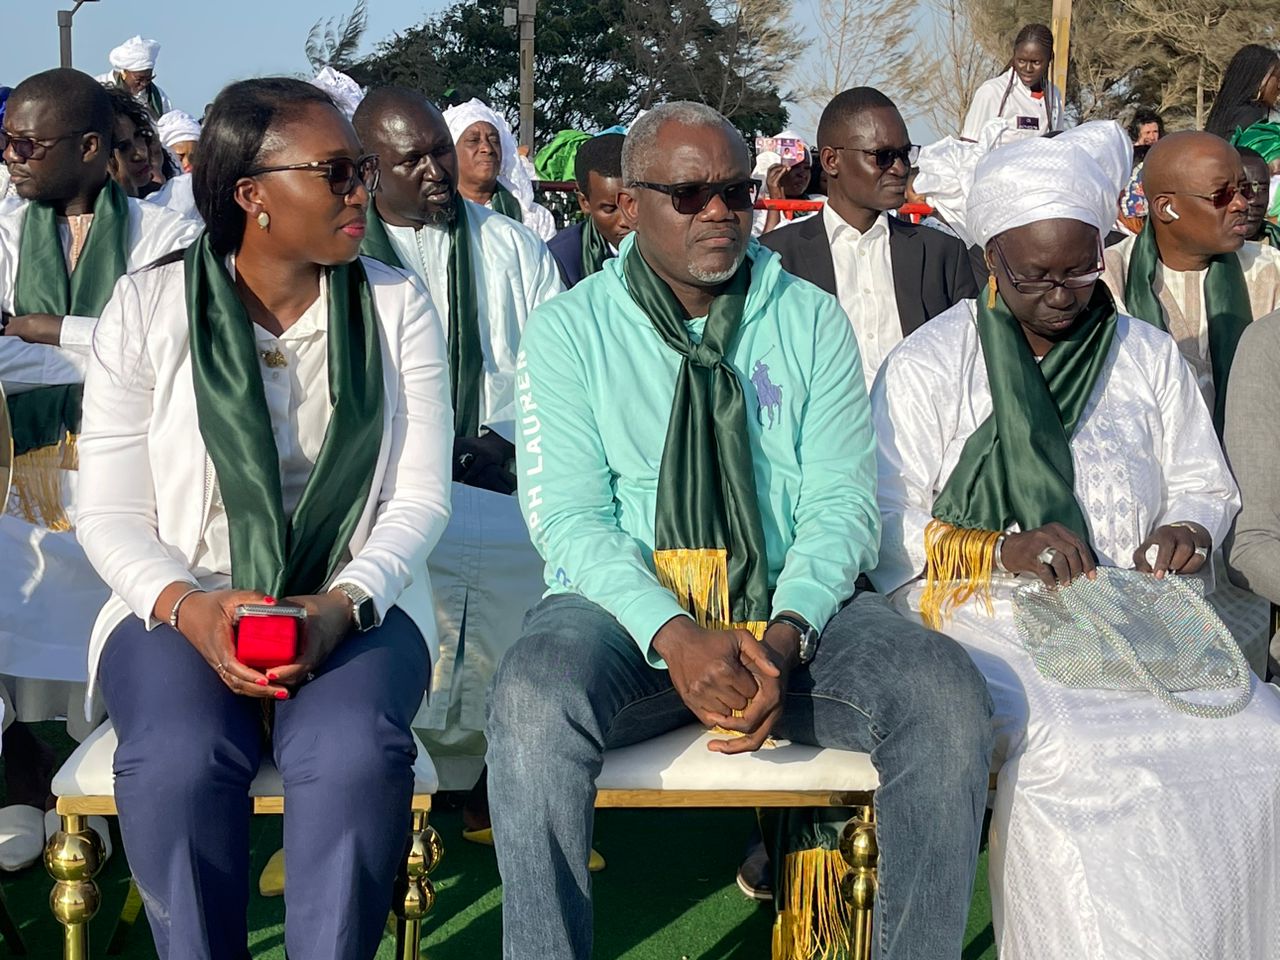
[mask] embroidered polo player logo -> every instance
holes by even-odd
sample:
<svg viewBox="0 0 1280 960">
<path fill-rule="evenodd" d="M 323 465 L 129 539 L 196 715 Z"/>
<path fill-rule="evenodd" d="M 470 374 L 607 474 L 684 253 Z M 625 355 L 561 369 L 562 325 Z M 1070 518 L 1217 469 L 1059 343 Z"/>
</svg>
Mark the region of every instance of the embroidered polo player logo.
<svg viewBox="0 0 1280 960">
<path fill-rule="evenodd" d="M 772 382 L 769 376 L 769 366 L 757 359 L 751 377 L 751 381 L 755 389 L 758 405 L 757 415 L 761 426 L 765 427 L 766 412 L 769 420 L 766 428 L 770 429 L 781 420 L 782 406 L 782 388 Z"/>
</svg>

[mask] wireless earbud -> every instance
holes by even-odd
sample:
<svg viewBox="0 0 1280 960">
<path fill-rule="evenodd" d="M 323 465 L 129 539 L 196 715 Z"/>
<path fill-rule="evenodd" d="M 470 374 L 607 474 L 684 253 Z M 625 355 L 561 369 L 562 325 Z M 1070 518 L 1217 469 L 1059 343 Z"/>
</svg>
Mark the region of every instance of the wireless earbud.
<svg viewBox="0 0 1280 960">
<path fill-rule="evenodd" d="M 1170 219 L 1175 221 L 1180 219 L 1180 216 L 1171 204 L 1166 208 Z"/>
</svg>

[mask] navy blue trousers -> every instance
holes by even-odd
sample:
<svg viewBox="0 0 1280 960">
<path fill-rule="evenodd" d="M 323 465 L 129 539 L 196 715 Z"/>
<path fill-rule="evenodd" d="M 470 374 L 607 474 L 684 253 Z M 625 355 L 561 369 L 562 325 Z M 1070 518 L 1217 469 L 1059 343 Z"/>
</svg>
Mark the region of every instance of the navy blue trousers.
<svg viewBox="0 0 1280 960">
<path fill-rule="evenodd" d="M 248 957 L 246 913 L 250 887 L 248 788 L 268 747 L 285 784 L 286 950 L 296 960 L 370 960 L 375 954 L 391 903 L 394 879 L 408 839 L 415 749 L 410 727 L 429 680 L 428 649 L 410 618 L 394 607 L 379 628 L 350 636 L 291 699 L 275 703 L 274 734 L 269 742 L 264 733 L 262 701 L 233 694 L 191 645 L 166 624 L 148 633 L 138 618 L 126 620 L 112 633 L 99 665 L 99 683 L 120 742 L 114 759 L 116 804 L 129 865 L 143 898 L 160 960 L 243 960 Z"/>
</svg>

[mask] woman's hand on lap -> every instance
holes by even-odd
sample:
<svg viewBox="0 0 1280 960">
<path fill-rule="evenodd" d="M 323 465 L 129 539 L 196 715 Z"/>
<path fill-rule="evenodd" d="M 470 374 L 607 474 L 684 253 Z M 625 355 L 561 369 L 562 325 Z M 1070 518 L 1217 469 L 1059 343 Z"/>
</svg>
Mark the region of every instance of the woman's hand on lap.
<svg viewBox="0 0 1280 960">
<path fill-rule="evenodd" d="M 177 624 L 178 630 L 204 658 L 232 692 L 242 695 L 263 698 L 273 698 L 288 693 L 283 686 L 273 683 L 261 672 L 239 662 L 236 655 L 234 617 L 236 607 L 243 604 L 261 603 L 265 595 L 252 591 L 224 590 L 194 593 L 181 602 Z"/>
<path fill-rule="evenodd" d="M 308 616 L 303 622 L 303 632 L 299 659 L 294 663 L 268 669 L 265 673 L 269 680 L 287 687 L 295 687 L 304 682 L 351 633 L 353 623 L 350 599 L 338 589 L 326 594 L 288 597 L 285 602 L 304 607 Z"/>
</svg>

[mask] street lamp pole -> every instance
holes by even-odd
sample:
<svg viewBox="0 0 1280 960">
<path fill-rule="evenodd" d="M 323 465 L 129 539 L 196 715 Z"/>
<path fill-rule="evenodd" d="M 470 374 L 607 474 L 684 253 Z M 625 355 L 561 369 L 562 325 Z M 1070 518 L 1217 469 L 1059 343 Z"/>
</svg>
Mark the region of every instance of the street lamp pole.
<svg viewBox="0 0 1280 960">
<path fill-rule="evenodd" d="M 64 68 L 70 68 L 72 64 L 72 26 L 74 15 L 85 2 L 97 2 L 97 0 L 77 0 L 71 10 L 57 10 L 57 21 L 60 37 L 60 65 Z"/>
<path fill-rule="evenodd" d="M 526 147 L 532 155 L 534 141 L 534 43 L 535 29 L 534 25 L 537 0 L 518 0 L 517 17 L 519 32 L 520 123 L 520 144 Z"/>
</svg>

